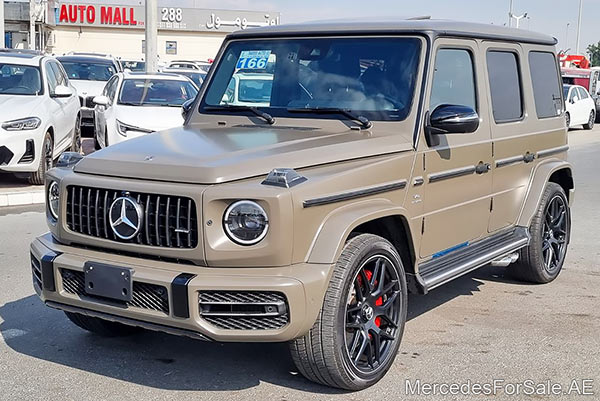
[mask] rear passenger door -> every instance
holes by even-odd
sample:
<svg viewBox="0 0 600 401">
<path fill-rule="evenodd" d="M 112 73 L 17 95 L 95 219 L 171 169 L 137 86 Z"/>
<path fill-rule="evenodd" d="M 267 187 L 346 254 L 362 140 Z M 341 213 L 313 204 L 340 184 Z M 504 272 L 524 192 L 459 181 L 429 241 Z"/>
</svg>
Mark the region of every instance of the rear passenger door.
<svg viewBox="0 0 600 401">
<path fill-rule="evenodd" d="M 491 212 L 488 230 L 492 233 L 514 226 L 520 214 L 534 169 L 538 162 L 537 153 L 563 141 L 566 134 L 563 123 L 556 120 L 563 117 L 562 91 L 555 56 L 546 48 L 541 53 L 532 46 L 506 43 L 484 42 L 482 46 L 485 54 L 486 76 L 490 88 L 489 101 L 492 106 L 489 115 L 494 157 Z"/>
<path fill-rule="evenodd" d="M 476 166 L 491 163 L 491 142 L 487 116 L 486 85 L 482 80 L 483 72 L 477 42 L 470 40 L 456 40 L 443 38 L 435 41 L 432 77 L 426 102 L 429 113 L 441 104 L 464 105 L 475 109 L 482 117 L 479 127 L 475 132 L 468 134 L 437 135 L 438 144 L 426 145 L 424 139 L 420 145 L 422 161 L 416 164 L 423 170 L 423 221 L 420 255 L 423 259 L 430 256 L 442 255 L 451 250 L 463 247 L 487 234 L 492 177 L 486 170 L 480 174 L 476 173 Z M 415 176 L 420 175 L 419 170 L 415 170 Z"/>
</svg>

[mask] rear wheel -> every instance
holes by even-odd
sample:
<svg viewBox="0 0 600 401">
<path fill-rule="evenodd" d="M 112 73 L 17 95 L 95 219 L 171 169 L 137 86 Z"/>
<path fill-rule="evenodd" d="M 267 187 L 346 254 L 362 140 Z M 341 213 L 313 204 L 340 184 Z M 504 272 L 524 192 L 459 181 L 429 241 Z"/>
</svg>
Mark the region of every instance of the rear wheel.
<svg viewBox="0 0 600 401">
<path fill-rule="evenodd" d="M 54 155 L 53 142 L 51 134 L 47 132 L 44 137 L 42 148 L 42 153 L 40 159 L 38 170 L 30 174 L 29 179 L 30 184 L 35 185 L 43 185 L 45 178 L 45 173 L 53 167 Z"/>
<path fill-rule="evenodd" d="M 130 326 L 93 317 L 87 316 L 82 314 L 64 311 L 70 321 L 79 327 L 87 331 L 106 337 L 114 337 L 131 335 L 141 331 L 142 329 L 138 327 Z"/>
<path fill-rule="evenodd" d="M 571 223 L 570 210 L 565 192 L 560 185 L 550 182 L 546 187 L 536 214 L 533 219 L 530 228 L 531 240 L 529 246 L 520 250 L 519 262 L 511 266 L 511 273 L 519 279 L 536 283 L 547 283 L 553 281 L 559 274 L 564 263 L 570 238 L 570 229 Z"/>
<path fill-rule="evenodd" d="M 290 343 L 292 357 L 299 371 L 309 380 L 322 384 L 349 390 L 359 390 L 373 385 L 383 377 L 393 363 L 402 338 L 407 312 L 407 293 L 404 269 L 397 251 L 386 239 L 370 234 L 361 234 L 348 241 L 336 265 L 317 321 L 308 333 Z"/>
<path fill-rule="evenodd" d="M 595 120 L 595 112 L 592 110 L 590 113 L 589 118 L 587 124 L 585 124 L 584 123 L 583 128 L 587 130 L 591 130 L 594 126 Z"/>
</svg>

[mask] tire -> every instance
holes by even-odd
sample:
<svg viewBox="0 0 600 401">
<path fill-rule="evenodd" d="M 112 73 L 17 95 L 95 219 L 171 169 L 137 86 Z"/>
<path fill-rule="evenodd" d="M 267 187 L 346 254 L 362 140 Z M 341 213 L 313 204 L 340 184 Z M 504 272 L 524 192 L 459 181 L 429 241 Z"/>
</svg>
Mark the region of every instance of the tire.
<svg viewBox="0 0 600 401">
<path fill-rule="evenodd" d="M 571 217 L 567 197 L 562 187 L 555 183 L 549 182 L 545 189 L 537 211 L 529 227 L 531 238 L 529 246 L 520 250 L 518 262 L 510 267 L 512 275 L 521 280 L 542 284 L 551 282 L 557 277 L 562 269 L 570 239 Z"/>
<path fill-rule="evenodd" d="M 73 134 L 72 142 L 70 150 L 73 152 L 81 153 L 82 151 L 82 138 L 81 121 L 81 117 L 79 114 L 77 117 Z"/>
<path fill-rule="evenodd" d="M 595 112 L 592 110 L 589 117 L 588 122 L 587 124 L 583 124 L 583 128 L 586 130 L 590 130 L 593 129 L 595 121 Z"/>
<path fill-rule="evenodd" d="M 44 137 L 42 148 L 42 152 L 39 165 L 37 171 L 31 173 L 29 177 L 29 183 L 33 185 L 43 185 L 45 181 L 45 175 L 48 170 L 53 167 L 54 159 L 54 155 L 53 142 L 51 134 L 47 132 Z"/>
<path fill-rule="evenodd" d="M 566 127 L 568 131 L 570 128 L 570 115 L 567 111 L 566 115 L 565 113 Z"/>
<path fill-rule="evenodd" d="M 104 138 L 104 146 L 105 148 L 109 146 L 108 135 L 108 131 L 109 130 L 105 129 Z"/>
<path fill-rule="evenodd" d="M 334 268 L 319 316 L 311 329 L 305 335 L 290 342 L 290 349 L 293 361 L 300 372 L 309 380 L 325 385 L 353 391 L 364 389 L 378 382 L 392 366 L 401 341 L 407 314 L 407 291 L 405 274 L 402 262 L 396 250 L 386 239 L 370 234 L 361 234 L 350 239 L 346 244 Z M 380 346 L 378 355 L 375 346 L 378 342 Z"/>
<path fill-rule="evenodd" d="M 104 337 L 116 337 L 132 335 L 141 331 L 141 328 L 132 326 L 124 325 L 120 323 L 109 321 L 94 317 L 87 316 L 82 314 L 64 311 L 65 314 L 69 320 L 77 326 L 85 330 Z"/>
</svg>

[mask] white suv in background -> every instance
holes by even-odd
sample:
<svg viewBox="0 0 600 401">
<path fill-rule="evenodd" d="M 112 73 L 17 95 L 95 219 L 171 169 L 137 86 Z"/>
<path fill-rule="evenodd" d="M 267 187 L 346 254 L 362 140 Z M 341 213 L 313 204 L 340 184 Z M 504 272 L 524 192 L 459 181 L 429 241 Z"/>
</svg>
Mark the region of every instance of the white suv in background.
<svg viewBox="0 0 600 401">
<path fill-rule="evenodd" d="M 19 176 L 27 176 L 32 184 L 40 185 L 44 183 L 45 172 L 52 167 L 54 161 L 64 150 L 71 149 L 79 152 L 81 144 L 80 117 L 79 113 L 80 105 L 75 88 L 71 86 L 64 70 L 56 59 L 31 52 L 6 51 L 0 53 L 0 171 L 15 173 Z"/>
</svg>

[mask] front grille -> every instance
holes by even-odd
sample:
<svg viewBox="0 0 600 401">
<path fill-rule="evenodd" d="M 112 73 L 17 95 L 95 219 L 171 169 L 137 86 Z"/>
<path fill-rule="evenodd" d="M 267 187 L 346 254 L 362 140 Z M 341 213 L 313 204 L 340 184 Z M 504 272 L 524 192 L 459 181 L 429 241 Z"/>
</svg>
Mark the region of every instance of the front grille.
<svg viewBox="0 0 600 401">
<path fill-rule="evenodd" d="M 157 311 L 162 312 L 168 315 L 169 311 L 168 293 L 165 287 L 158 285 L 134 281 L 133 286 L 132 300 L 127 302 L 111 300 L 111 302 L 117 303 L 132 307 Z M 85 277 L 83 272 L 66 269 L 61 269 L 61 274 L 64 291 L 81 297 L 94 298 L 98 299 L 99 297 L 88 295 L 85 291 Z"/>
<path fill-rule="evenodd" d="M 42 287 L 42 278 L 41 265 L 39 260 L 32 254 L 31 255 L 31 267 L 32 271 L 33 283 L 37 285 L 41 290 Z"/>
<path fill-rule="evenodd" d="M 92 108 L 96 107 L 95 106 L 94 101 L 93 103 L 94 96 L 86 96 L 88 97 L 79 96 L 80 105 L 83 107 Z"/>
<path fill-rule="evenodd" d="M 67 211 L 66 222 L 69 229 L 74 232 L 90 236 L 121 242 L 160 247 L 188 249 L 195 248 L 198 244 L 197 214 L 194 201 L 189 198 L 176 196 L 136 193 L 132 192 L 127 194 L 141 205 L 144 212 L 141 229 L 135 237 L 129 240 L 123 240 L 117 237 L 110 226 L 109 210 L 112 203 L 115 199 L 123 195 L 123 191 L 110 190 L 77 186 L 68 186 L 67 191 Z"/>
<path fill-rule="evenodd" d="M 200 316 L 207 322 L 221 329 L 230 330 L 269 330 L 280 329 L 289 323 L 289 314 L 286 297 L 281 293 L 277 292 L 255 291 L 204 291 L 199 293 Z"/>
</svg>

